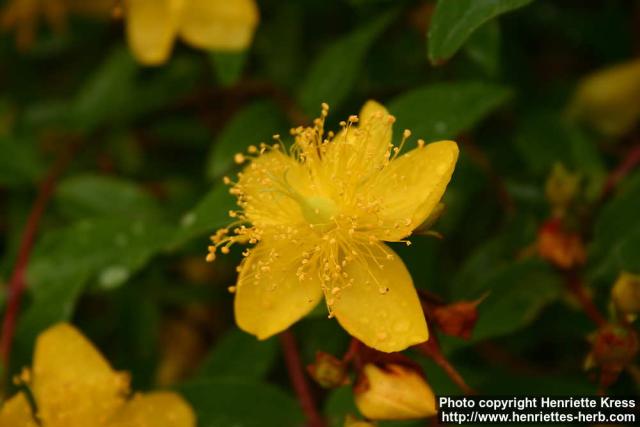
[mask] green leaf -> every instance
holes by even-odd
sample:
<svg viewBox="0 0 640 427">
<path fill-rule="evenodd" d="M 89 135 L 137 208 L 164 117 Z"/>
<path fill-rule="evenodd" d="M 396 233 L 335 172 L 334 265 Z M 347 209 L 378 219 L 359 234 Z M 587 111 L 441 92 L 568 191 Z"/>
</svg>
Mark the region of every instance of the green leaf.
<svg viewBox="0 0 640 427">
<path fill-rule="evenodd" d="M 232 221 L 228 214 L 229 210 L 237 208 L 234 197 L 229 194 L 229 188 L 225 185 L 219 184 L 202 199 L 195 208 L 184 214 L 180 222 L 180 225 L 172 239 L 171 247 L 174 248 L 183 244 L 193 238 L 215 232 L 219 228 L 225 226 Z"/>
<path fill-rule="evenodd" d="M 478 307 L 479 316 L 473 332 L 472 341 L 478 341 L 494 337 L 510 334 L 526 326 L 534 321 L 541 309 L 559 298 L 562 292 L 562 288 L 559 277 L 551 271 L 546 264 L 538 260 L 528 260 L 514 263 L 503 268 L 498 268 L 476 288 L 474 298 L 488 295 Z"/>
<path fill-rule="evenodd" d="M 603 160 L 594 141 L 581 129 L 562 119 L 559 112 L 548 111 L 531 114 L 523 119 L 515 141 L 515 145 L 525 163 L 533 173 L 540 177 L 546 177 L 554 164 L 560 162 L 570 169 L 581 173 L 587 180 L 587 195 L 592 199 L 599 196 L 606 172 Z"/>
<path fill-rule="evenodd" d="M 478 30 L 470 37 L 468 42 L 465 46 L 464 51 L 467 57 L 477 64 L 485 72 L 487 76 L 494 78 L 498 76 L 500 65 L 500 47 L 501 39 L 500 28 L 497 21 L 492 21 Z"/>
<path fill-rule="evenodd" d="M 216 179 L 228 171 L 233 165 L 234 154 L 245 151 L 249 145 L 258 146 L 261 142 L 272 143 L 272 135 L 282 133 L 287 127 L 286 118 L 276 104 L 270 101 L 258 101 L 241 110 L 230 120 L 217 139 L 210 153 L 207 168 L 207 174 L 209 178 Z"/>
<path fill-rule="evenodd" d="M 299 102 L 305 112 L 312 116 L 317 115 L 320 110 L 321 103 L 326 102 L 336 110 L 349 94 L 358 79 L 365 56 L 377 38 L 386 28 L 395 16 L 395 12 L 387 12 L 346 36 L 330 44 L 313 62 L 300 88 L 299 95 Z"/>
<path fill-rule="evenodd" d="M 589 258 L 591 267 L 590 276 L 596 278 L 601 277 L 612 281 L 621 269 L 636 271 L 639 267 L 632 262 L 637 258 L 640 230 L 640 183 L 640 173 L 636 173 L 628 179 L 619 190 L 618 194 L 606 203 L 596 220 L 594 228 L 594 235 L 589 253 Z"/>
<path fill-rule="evenodd" d="M 264 378 L 272 366 L 277 355 L 277 343 L 275 338 L 263 341 L 259 341 L 253 336 L 234 328 L 225 334 L 216 344 L 199 369 L 197 376 L 203 379 L 216 377 L 253 379 L 257 380 Z"/>
<path fill-rule="evenodd" d="M 55 199 L 60 208 L 68 217 L 78 219 L 91 216 L 127 215 L 133 217 L 159 216 L 159 207 L 153 198 L 135 183 L 119 178 L 104 175 L 92 174 L 85 174 L 71 177 L 60 182 L 56 190 Z"/>
<path fill-rule="evenodd" d="M 533 1 L 531 0 L 438 0 L 434 14 L 431 20 L 428 35 L 428 55 L 431 62 L 437 64 L 448 59 L 460 49 L 471 34 L 487 22 L 499 15 L 527 5 Z"/>
<path fill-rule="evenodd" d="M 248 57 L 248 51 L 243 51 L 241 52 L 212 52 L 209 57 L 218 79 L 221 85 L 226 87 L 234 85 L 241 78 L 243 69 Z"/>
<path fill-rule="evenodd" d="M 79 127 L 87 132 L 110 120 L 121 120 L 124 112 L 133 101 L 134 80 L 137 69 L 137 65 L 127 49 L 123 48 L 117 48 L 109 55 L 105 61 L 89 79 L 81 89 L 73 107 L 73 116 Z"/>
<path fill-rule="evenodd" d="M 388 105 L 390 112 L 396 116 L 397 121 L 394 127 L 397 134 L 401 134 L 404 129 L 410 129 L 415 137 L 431 141 L 455 137 L 461 132 L 471 128 L 498 107 L 507 101 L 511 94 L 510 90 L 500 85 L 475 82 L 463 82 L 461 83 L 442 83 L 424 86 L 401 95 L 391 101 Z"/>
<path fill-rule="evenodd" d="M 229 379 L 209 379 L 181 385 L 178 389 L 192 405 L 197 415 L 199 427 L 278 427 L 303 425 L 304 417 L 298 404 L 292 397 L 275 387 L 267 384 Z"/>
<path fill-rule="evenodd" d="M 36 148 L 36 145 L 30 141 L 6 136 L 0 136 L 0 177 L 0 185 L 14 186 L 33 183 L 42 173 L 43 169 L 43 165 Z"/>
<path fill-rule="evenodd" d="M 16 335 L 16 347 L 21 357 L 28 357 L 37 334 L 47 327 L 57 322 L 68 320 L 73 313 L 77 301 L 82 291 L 90 280 L 96 280 L 98 286 L 104 289 L 111 289 L 122 285 L 154 255 L 165 245 L 169 236 L 169 229 L 162 223 L 138 220 L 132 221 L 128 218 L 109 217 L 81 221 L 64 228 L 48 232 L 36 245 L 27 273 L 27 280 L 32 301 L 20 319 Z"/>
</svg>

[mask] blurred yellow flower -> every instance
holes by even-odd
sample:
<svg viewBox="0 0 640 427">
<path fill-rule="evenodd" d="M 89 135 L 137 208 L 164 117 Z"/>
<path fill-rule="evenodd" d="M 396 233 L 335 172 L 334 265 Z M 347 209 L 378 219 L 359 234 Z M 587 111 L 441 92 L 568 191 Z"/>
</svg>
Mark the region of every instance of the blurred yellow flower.
<svg viewBox="0 0 640 427">
<path fill-rule="evenodd" d="M 150 427 L 195 427 L 195 417 L 189 405 L 174 392 L 154 392 L 146 394 L 137 394 L 129 399 L 129 380 L 128 375 L 114 371 L 95 348 L 80 332 L 70 325 L 63 323 L 49 328 L 38 337 L 34 351 L 33 371 L 25 371 L 22 376 L 34 398 L 36 408 L 37 424 L 25 394 L 20 392 L 4 403 L 0 411 L 0 426 L 5 427 Z"/>
<path fill-rule="evenodd" d="M 207 259 L 213 261 L 217 249 L 226 254 L 233 243 L 248 243 L 257 245 L 245 252 L 245 258 L 240 266 L 235 299 L 235 317 L 240 328 L 263 339 L 282 331 L 312 310 L 321 300 L 324 294 L 329 311 L 349 333 L 371 347 L 387 352 L 399 351 L 429 339 L 425 318 L 410 275 L 402 261 L 383 241 L 409 243 L 405 238 L 429 217 L 443 195 L 453 172 L 459 150 L 455 142 L 443 141 L 426 145 L 420 139 L 416 148 L 400 156 L 402 146 L 411 133 L 406 131 L 399 147 L 392 146 L 392 125 L 395 119 L 378 103 L 370 100 L 363 108 L 359 117 L 351 116 L 337 135 L 323 130 L 329 107 L 324 103 L 321 118 L 315 120 L 313 127 L 291 129 L 296 143 L 287 151 L 281 141 L 273 146 L 250 147 L 248 156 L 251 160 L 231 189 L 243 211 L 230 213 L 238 221 L 214 234 Z M 238 154 L 235 161 L 243 162 L 246 155 Z"/>
<path fill-rule="evenodd" d="M 584 78 L 579 84 L 569 107 L 569 116 L 589 122 L 594 128 L 606 135 L 614 137 L 621 136 L 631 130 L 637 123 L 640 118 L 640 60 L 634 60 L 598 71 Z"/>
<path fill-rule="evenodd" d="M 178 36 L 193 47 L 210 50 L 236 51 L 245 49 L 250 43 L 259 19 L 259 14 L 255 0 L 124 0 L 126 25 L 129 46 L 138 61 L 147 65 L 156 65 L 164 63 L 170 55 L 174 41 Z"/>
<path fill-rule="evenodd" d="M 396 420 L 425 418 L 437 414 L 435 396 L 431 388 L 421 374 L 406 367 L 395 364 L 390 364 L 380 367 L 373 364 L 364 365 L 362 376 L 355 388 L 355 401 L 358 408 L 365 417 L 375 420 Z"/>
</svg>

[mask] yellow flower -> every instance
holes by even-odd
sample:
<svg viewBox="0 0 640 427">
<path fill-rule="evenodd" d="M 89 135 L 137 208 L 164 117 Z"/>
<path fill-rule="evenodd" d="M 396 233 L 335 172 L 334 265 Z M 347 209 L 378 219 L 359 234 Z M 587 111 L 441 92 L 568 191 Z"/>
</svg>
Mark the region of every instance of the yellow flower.
<svg viewBox="0 0 640 427">
<path fill-rule="evenodd" d="M 381 368 L 373 364 L 366 364 L 363 370 L 363 375 L 355 389 L 355 399 L 356 405 L 362 414 L 372 420 L 396 420 L 424 418 L 437 414 L 435 396 L 431 388 L 419 373 L 406 367 L 395 364 L 389 364 Z"/>
<path fill-rule="evenodd" d="M 115 372 L 90 342 L 72 326 L 62 323 L 49 328 L 38 337 L 34 353 L 33 372 L 25 371 L 23 378 L 29 386 L 35 402 L 37 419 L 41 422 L 36 423 L 25 394 L 20 392 L 6 402 L 0 409 L 0 426 L 5 427 L 172 427 L 195 427 L 195 417 L 189 405 L 180 396 L 170 392 L 154 392 L 142 395 L 138 393 L 129 399 L 129 380 L 126 374 Z"/>
<path fill-rule="evenodd" d="M 569 113 L 572 117 L 585 120 L 603 134 L 614 137 L 623 135 L 632 129 L 637 123 L 640 116 L 640 60 L 634 60 L 598 71 L 585 77 L 578 86 L 569 108 Z"/>
<path fill-rule="evenodd" d="M 248 243 L 256 245 L 245 252 L 246 257 L 240 266 L 235 299 L 235 317 L 240 328 L 263 339 L 282 331 L 312 310 L 324 295 L 329 311 L 349 333 L 371 347 L 387 352 L 399 351 L 428 339 L 428 333 L 422 309 L 410 275 L 402 261 L 383 241 L 410 243 L 404 239 L 429 216 L 440 200 L 451 177 L 459 153 L 455 142 L 443 141 L 426 145 L 420 139 L 416 148 L 403 155 L 391 144 L 393 117 L 378 103 L 370 101 L 363 107 L 360 117 L 351 116 L 338 134 L 324 133 L 324 122 L 329 107 L 324 103 L 321 118 L 315 120 L 313 127 L 292 129 L 296 141 L 288 151 L 279 145 L 248 148 L 250 162 L 231 189 L 243 211 L 229 213 L 238 220 L 228 228 L 220 230 L 213 236 L 207 259 L 212 262 L 217 250 L 227 254 L 232 243 Z M 241 163 L 246 157 L 239 153 L 235 159 Z M 401 146 L 411 134 L 406 130 Z"/>
<path fill-rule="evenodd" d="M 138 61 L 148 65 L 157 65 L 166 62 L 170 54 L 175 39 L 179 36 L 186 42 L 194 47 L 202 49 L 232 51 L 245 49 L 250 43 L 259 18 L 258 10 L 254 0 L 124 0 L 126 27 L 129 45 Z"/>
</svg>

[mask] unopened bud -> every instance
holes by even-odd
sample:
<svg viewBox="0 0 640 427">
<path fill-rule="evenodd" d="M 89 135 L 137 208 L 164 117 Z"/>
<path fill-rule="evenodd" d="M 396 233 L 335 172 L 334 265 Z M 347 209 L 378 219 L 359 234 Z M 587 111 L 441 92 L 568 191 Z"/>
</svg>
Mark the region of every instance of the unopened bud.
<svg viewBox="0 0 640 427">
<path fill-rule="evenodd" d="M 616 281 L 612 290 L 612 299 L 616 307 L 622 314 L 634 316 L 640 312 L 640 275 L 636 275 L 625 272 L 622 272 Z"/>
<path fill-rule="evenodd" d="M 608 325 L 598 330 L 590 339 L 592 343 L 592 353 L 595 363 L 600 366 L 610 364 L 620 365 L 622 367 L 626 366 L 633 361 L 639 350 L 639 345 L 637 333 L 632 329 L 614 325 Z"/>
<path fill-rule="evenodd" d="M 556 163 L 553 168 L 546 182 L 545 189 L 546 196 L 553 210 L 556 217 L 560 217 L 564 215 L 568 207 L 574 199 L 578 192 L 580 181 L 580 175 L 568 172 L 561 163 Z"/>
<path fill-rule="evenodd" d="M 432 316 L 435 323 L 443 333 L 452 336 L 460 337 L 466 339 L 470 338 L 476 322 L 478 318 L 478 313 L 477 306 L 483 299 L 475 301 L 462 301 L 448 305 L 435 307 L 432 311 Z"/>
<path fill-rule="evenodd" d="M 578 86 L 569 108 L 569 114 L 572 118 L 586 121 L 603 134 L 613 137 L 624 135 L 635 126 L 640 114 L 640 60 L 635 60 L 598 71 L 584 78 Z"/>
<path fill-rule="evenodd" d="M 537 246 L 539 255 L 555 266 L 561 269 L 567 270 L 585 263 L 586 259 L 586 253 L 582 239 L 579 234 L 565 230 L 562 225 L 561 221 L 557 219 L 551 219 L 543 224 L 538 233 Z"/>
<path fill-rule="evenodd" d="M 321 352 L 316 352 L 316 362 L 306 367 L 311 376 L 318 384 L 324 388 L 335 388 L 347 384 L 348 380 L 346 368 L 344 363 L 335 357 L 329 354 Z"/>
<path fill-rule="evenodd" d="M 434 393 L 422 375 L 413 369 L 397 364 L 387 364 L 382 367 L 371 364 L 366 364 L 363 369 L 362 373 L 354 389 L 356 406 L 365 417 L 374 420 L 395 420 L 423 418 L 432 416 L 437 413 Z"/>
<path fill-rule="evenodd" d="M 589 337 L 592 344 L 591 350 L 586 359 L 585 364 L 585 369 L 599 368 L 600 372 L 599 379 L 601 386 L 608 387 L 616 381 L 623 369 L 631 365 L 638 353 L 640 347 L 637 333 L 633 329 L 624 327 L 619 325 L 608 325 L 601 328 Z"/>
</svg>

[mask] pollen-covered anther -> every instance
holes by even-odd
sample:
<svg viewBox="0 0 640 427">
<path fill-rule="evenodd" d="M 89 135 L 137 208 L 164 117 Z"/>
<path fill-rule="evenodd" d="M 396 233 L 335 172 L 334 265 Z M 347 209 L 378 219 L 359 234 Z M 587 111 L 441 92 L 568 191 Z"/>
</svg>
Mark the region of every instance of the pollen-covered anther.
<svg viewBox="0 0 640 427">
<path fill-rule="evenodd" d="M 237 289 L 236 286 L 228 286 L 227 290 L 228 290 L 229 293 L 233 294 L 235 293 Z"/>
<path fill-rule="evenodd" d="M 234 156 L 234 162 L 237 164 L 242 164 L 244 163 L 246 159 L 243 153 L 236 153 Z"/>
<path fill-rule="evenodd" d="M 228 246 L 223 246 L 223 248 L 222 246 L 220 250 L 221 252 L 221 253 L 225 254 L 229 254 L 230 252 L 230 250 Z"/>
<path fill-rule="evenodd" d="M 247 150 L 249 152 L 247 153 L 254 154 L 258 152 L 258 151 L 257 147 L 254 145 L 250 145 Z"/>
</svg>

